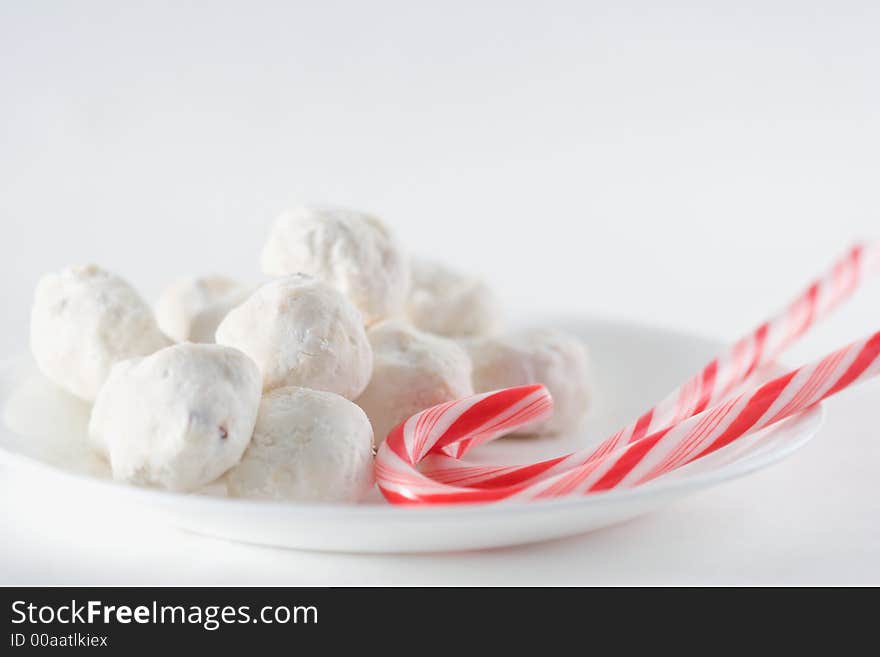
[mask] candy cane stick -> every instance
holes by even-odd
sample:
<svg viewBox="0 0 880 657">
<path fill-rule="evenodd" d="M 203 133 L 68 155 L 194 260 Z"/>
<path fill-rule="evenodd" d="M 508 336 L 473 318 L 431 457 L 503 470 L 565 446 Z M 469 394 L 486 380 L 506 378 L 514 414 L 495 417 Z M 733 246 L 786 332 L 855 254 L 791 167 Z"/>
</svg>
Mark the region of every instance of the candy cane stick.
<svg viewBox="0 0 880 657">
<path fill-rule="evenodd" d="M 493 502 L 510 499 L 527 500 L 568 496 L 639 485 L 706 455 L 742 437 L 783 420 L 856 383 L 880 374 L 880 332 L 835 352 L 814 363 L 792 371 L 670 426 L 590 460 L 588 451 L 517 468 L 519 473 L 531 469 L 530 476 L 489 489 L 447 482 L 415 468 L 433 450 L 465 440 L 490 440 L 529 422 L 549 416 L 553 404 L 543 385 L 524 386 L 478 395 L 424 410 L 394 428 L 379 450 L 376 461 L 377 482 L 386 499 L 397 504 L 435 504 Z M 576 464 L 546 478 L 540 475 L 573 457 Z M 496 468 L 502 478 L 505 467 Z"/>
<path fill-rule="evenodd" d="M 745 381 L 759 368 L 774 361 L 782 351 L 850 296 L 867 275 L 880 268 L 880 244 L 855 244 L 822 276 L 814 281 L 782 311 L 733 344 L 658 404 L 595 447 L 587 459 L 598 458 L 612 451 L 622 444 L 629 444 L 700 412 L 724 398 Z M 445 470 L 460 470 L 470 484 L 488 487 L 508 484 L 516 479 L 516 471 L 496 469 L 454 460 L 437 459 L 430 467 Z M 460 441 L 441 450 L 456 460 L 481 441 Z M 544 474 L 550 475 L 573 464 L 566 460 Z"/>
</svg>

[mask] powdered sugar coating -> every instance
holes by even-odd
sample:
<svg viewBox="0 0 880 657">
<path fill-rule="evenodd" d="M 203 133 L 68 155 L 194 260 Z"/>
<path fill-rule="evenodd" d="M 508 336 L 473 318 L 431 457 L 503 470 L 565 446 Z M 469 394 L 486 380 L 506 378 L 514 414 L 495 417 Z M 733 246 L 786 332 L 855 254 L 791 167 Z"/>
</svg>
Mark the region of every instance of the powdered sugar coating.
<svg viewBox="0 0 880 657">
<path fill-rule="evenodd" d="M 554 406 L 553 415 L 545 421 L 522 428 L 518 433 L 527 434 L 555 434 L 575 428 L 581 421 L 589 405 L 591 394 L 590 368 L 587 348 L 579 339 L 556 330 L 538 329 L 501 336 L 463 341 L 473 362 L 473 382 L 476 392 L 486 392 L 514 386 L 541 383 L 545 385 L 553 398 Z"/>
<path fill-rule="evenodd" d="M 370 324 L 383 318 L 400 316 L 403 312 L 409 281 L 409 264 L 388 228 L 377 218 L 368 214 L 341 208 L 300 207 L 282 213 L 275 222 L 262 252 L 261 261 L 263 272 L 271 276 L 281 276 L 300 272 L 309 274 L 332 285 L 350 299 L 361 312 L 365 323 Z"/>
<path fill-rule="evenodd" d="M 369 328 L 368 335 L 374 354 L 374 370 L 372 379 L 364 392 L 355 402 L 366 412 L 372 425 L 376 442 L 381 442 L 398 423 L 413 414 L 428 407 L 472 394 L 471 363 L 466 351 L 454 341 L 420 331 L 398 320 L 387 320 Z"/>
<path fill-rule="evenodd" d="M 229 311 L 243 301 L 252 289 L 224 276 L 211 275 L 209 276 L 186 278 L 174 282 L 163 291 L 156 304 L 156 317 L 159 325 L 163 332 L 177 342 L 214 342 L 214 334 L 218 325 Z"/>
<path fill-rule="evenodd" d="M 229 312 L 216 331 L 216 342 L 237 348 L 254 359 L 262 374 L 264 391 L 285 386 L 299 386 L 332 392 L 349 399 L 355 398 L 364 390 L 371 376 L 373 363 L 372 352 L 360 315 L 355 307 L 339 292 L 329 285 L 310 276 L 299 274 L 277 279 L 259 288 L 245 302 Z"/>
<path fill-rule="evenodd" d="M 114 364 L 125 359 L 149 354 L 172 343 L 160 330 L 151 309 L 135 290 L 121 278 L 94 265 L 73 267 L 43 276 L 37 286 L 31 314 L 30 339 L 32 352 L 39 368 L 53 382 L 76 396 L 89 401 L 94 400 Z"/>
<path fill-rule="evenodd" d="M 114 366 L 94 405 L 89 425 L 90 440 L 95 448 L 109 456 L 114 479 L 182 491 L 193 491 L 215 480 L 239 461 L 251 438 L 260 401 L 261 383 L 257 366 L 241 351 L 218 345 L 182 343 L 161 350 L 150 356 L 123 361 Z"/>
<path fill-rule="evenodd" d="M 411 265 L 411 285 L 407 303 L 407 315 L 414 325 L 421 330 L 450 337 L 467 337 L 491 335 L 497 332 L 501 325 L 501 313 L 499 304 L 489 287 L 478 278 L 465 275 L 447 267 L 430 261 L 414 260 Z"/>
<path fill-rule="evenodd" d="M 357 405 L 333 393 L 297 387 L 286 387 L 273 390 L 263 397 L 252 439 L 239 464 L 224 476 L 229 496 L 301 502 L 328 502 L 353 503 L 362 500 L 373 484 L 372 430 L 366 415 Z"/>
</svg>

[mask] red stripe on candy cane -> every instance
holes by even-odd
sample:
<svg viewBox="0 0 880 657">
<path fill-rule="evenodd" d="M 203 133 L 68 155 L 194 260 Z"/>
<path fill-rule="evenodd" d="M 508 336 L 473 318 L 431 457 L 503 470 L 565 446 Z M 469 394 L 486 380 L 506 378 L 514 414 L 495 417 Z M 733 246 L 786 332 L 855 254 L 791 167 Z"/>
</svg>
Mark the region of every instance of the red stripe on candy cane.
<svg viewBox="0 0 880 657">
<path fill-rule="evenodd" d="M 640 440 L 646 433 L 653 419 L 654 409 L 650 409 L 640 417 L 634 427 L 630 442 Z"/>
<path fill-rule="evenodd" d="M 717 374 L 718 366 L 718 361 L 714 360 L 706 367 L 702 373 L 702 381 L 701 386 L 702 392 L 701 396 L 694 409 L 694 413 L 699 413 L 706 409 L 709 403 Z"/>
<path fill-rule="evenodd" d="M 880 355 L 880 334 L 875 334 L 872 338 L 868 340 L 860 353 L 841 378 L 831 387 L 827 393 L 828 396 L 836 394 L 841 390 L 847 387 L 859 379 L 871 365 L 875 365 L 878 361 L 878 355 Z"/>
</svg>

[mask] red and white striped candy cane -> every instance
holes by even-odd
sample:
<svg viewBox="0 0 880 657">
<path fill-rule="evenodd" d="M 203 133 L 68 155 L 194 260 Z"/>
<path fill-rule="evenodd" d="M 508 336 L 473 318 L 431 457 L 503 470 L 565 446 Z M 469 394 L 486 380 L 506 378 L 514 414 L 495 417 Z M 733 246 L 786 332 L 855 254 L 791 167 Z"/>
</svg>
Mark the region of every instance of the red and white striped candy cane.
<svg viewBox="0 0 880 657">
<path fill-rule="evenodd" d="M 595 455 L 600 456 L 621 445 L 633 442 L 700 412 L 724 398 L 762 366 L 775 361 L 780 353 L 852 294 L 868 273 L 880 268 L 880 244 L 855 244 L 822 276 L 814 281 L 782 311 L 737 341 L 655 406 L 597 446 Z M 451 456 L 460 457 L 472 446 L 467 442 L 459 442 L 442 450 Z"/>
<path fill-rule="evenodd" d="M 554 498 L 639 485 L 706 455 L 746 435 L 777 423 L 856 383 L 880 373 L 880 332 L 835 352 L 814 363 L 795 370 L 631 443 L 623 444 L 595 459 L 590 449 L 527 466 L 497 467 L 495 485 L 481 488 L 480 481 L 469 483 L 460 468 L 448 471 L 435 467 L 420 472 L 416 466 L 433 451 L 464 441 L 487 441 L 552 413 L 552 401 L 543 385 L 524 386 L 487 393 L 429 408 L 409 418 L 393 430 L 378 451 L 376 462 L 377 483 L 386 499 L 397 504 L 436 504 L 492 502 Z M 454 460 L 440 453 L 429 458 Z M 517 473 L 515 477 L 506 477 L 511 470 Z"/>
</svg>

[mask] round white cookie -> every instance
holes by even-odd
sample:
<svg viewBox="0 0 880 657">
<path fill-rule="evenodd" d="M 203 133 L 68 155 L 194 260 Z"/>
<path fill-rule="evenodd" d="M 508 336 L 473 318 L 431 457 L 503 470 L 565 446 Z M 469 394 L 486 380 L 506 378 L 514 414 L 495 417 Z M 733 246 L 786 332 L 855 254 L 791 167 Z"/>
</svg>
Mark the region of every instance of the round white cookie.
<svg viewBox="0 0 880 657">
<path fill-rule="evenodd" d="M 94 405 L 89 425 L 89 435 L 92 446 L 108 454 L 114 478 L 118 480 L 182 491 L 193 491 L 215 480 L 239 461 L 251 438 L 259 406 L 261 390 L 260 374 L 255 364 L 241 351 L 217 345 L 182 343 L 161 350 L 150 356 L 123 361 L 114 366 Z"/>
<path fill-rule="evenodd" d="M 490 288 L 480 279 L 462 274 L 437 263 L 416 260 L 412 262 L 411 272 L 412 280 L 407 302 L 407 313 L 410 320 L 418 329 L 450 337 L 466 337 L 490 335 L 497 332 L 501 324 L 500 306 Z"/>
<path fill-rule="evenodd" d="M 216 342 L 240 349 L 254 360 L 262 373 L 264 390 L 293 385 L 334 392 L 348 399 L 354 399 L 364 390 L 371 376 L 373 361 L 372 353 L 360 315 L 355 307 L 338 291 L 329 285 L 308 275 L 299 274 L 277 279 L 259 288 L 243 303 L 228 313 L 216 331 Z"/>
<path fill-rule="evenodd" d="M 231 310 L 242 304 L 254 291 L 253 287 L 241 286 L 204 308 L 194 316 L 191 324 L 190 341 L 194 342 L 215 343 L 216 330 Z"/>
<path fill-rule="evenodd" d="M 368 324 L 387 317 L 393 317 L 402 315 L 409 282 L 409 265 L 388 228 L 377 218 L 371 215 L 341 208 L 323 208 L 301 207 L 282 213 L 274 224 L 262 252 L 261 261 L 263 272 L 271 276 L 279 276 L 302 272 L 312 275 L 330 284 L 347 296 L 362 313 L 364 322 Z"/>
<path fill-rule="evenodd" d="M 252 439 L 239 464 L 225 475 L 228 495 L 237 497 L 302 502 L 329 502 L 352 503 L 362 500 L 373 484 L 372 430 L 366 415 L 357 405 L 333 393 L 298 387 L 283 387 L 271 391 L 262 398 Z"/>
<path fill-rule="evenodd" d="M 503 336 L 468 340 L 463 342 L 470 354 L 473 365 L 473 384 L 477 393 L 540 382 L 546 386 L 554 401 L 553 415 L 546 420 L 530 424 L 516 433 L 523 434 L 556 434 L 576 427 L 583 417 L 591 399 L 590 370 L 587 350 L 582 341 L 557 330 L 532 330 Z"/>
<path fill-rule="evenodd" d="M 31 314 L 30 339 L 32 352 L 39 368 L 50 380 L 76 396 L 89 401 L 94 400 L 113 365 L 121 360 L 149 354 L 172 343 L 160 330 L 151 309 L 131 286 L 121 278 L 94 265 L 73 267 L 43 276 L 37 286 Z"/>
<path fill-rule="evenodd" d="M 243 301 L 252 289 L 224 276 L 213 275 L 181 279 L 171 284 L 161 294 L 156 305 L 156 317 L 159 325 L 163 332 L 177 342 L 213 342 L 216 328 L 228 312 Z"/>
<path fill-rule="evenodd" d="M 372 378 L 364 393 L 355 401 L 366 413 L 372 425 L 376 442 L 381 442 L 394 427 L 412 414 L 434 405 L 473 394 L 470 360 L 465 350 L 452 340 L 422 332 L 398 320 L 387 320 L 369 328 L 368 335 L 374 354 L 374 370 Z"/>
</svg>

